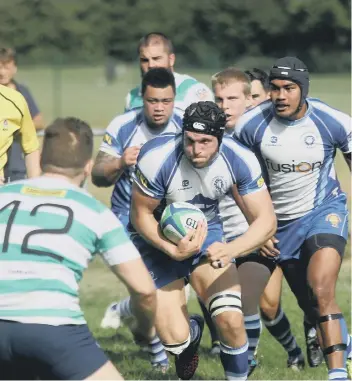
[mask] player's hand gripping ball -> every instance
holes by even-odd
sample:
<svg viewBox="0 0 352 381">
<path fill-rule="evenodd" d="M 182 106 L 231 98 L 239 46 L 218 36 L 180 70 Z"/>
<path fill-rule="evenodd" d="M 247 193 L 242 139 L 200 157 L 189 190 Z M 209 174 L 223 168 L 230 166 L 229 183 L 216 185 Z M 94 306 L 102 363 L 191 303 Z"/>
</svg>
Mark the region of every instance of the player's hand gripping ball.
<svg viewBox="0 0 352 381">
<path fill-rule="evenodd" d="M 163 234 L 166 238 L 172 242 L 177 245 L 180 240 L 187 234 L 190 229 L 196 229 L 198 221 L 202 220 L 206 221 L 205 215 L 200 209 L 189 203 L 185 202 L 174 202 L 166 207 L 161 217 L 160 223 L 160 227 Z"/>
</svg>

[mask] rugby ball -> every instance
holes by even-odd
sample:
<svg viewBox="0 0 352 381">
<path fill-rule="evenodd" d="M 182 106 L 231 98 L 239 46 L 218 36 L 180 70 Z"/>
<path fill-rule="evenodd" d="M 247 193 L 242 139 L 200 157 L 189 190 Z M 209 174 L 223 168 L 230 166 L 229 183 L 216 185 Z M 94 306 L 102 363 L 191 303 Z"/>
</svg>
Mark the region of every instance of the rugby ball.
<svg viewBox="0 0 352 381">
<path fill-rule="evenodd" d="M 186 202 L 175 202 L 168 205 L 163 212 L 160 221 L 160 227 L 163 234 L 167 239 L 176 244 L 185 236 L 190 229 L 196 229 L 198 221 L 204 219 L 205 221 L 205 216 L 203 212 L 198 208 L 191 204 Z"/>
</svg>

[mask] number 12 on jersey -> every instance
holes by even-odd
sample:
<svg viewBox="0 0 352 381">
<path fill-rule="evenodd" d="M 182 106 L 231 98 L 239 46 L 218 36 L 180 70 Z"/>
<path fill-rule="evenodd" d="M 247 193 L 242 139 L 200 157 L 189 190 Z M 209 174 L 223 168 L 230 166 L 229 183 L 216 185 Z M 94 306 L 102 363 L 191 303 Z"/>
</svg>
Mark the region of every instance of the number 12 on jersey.
<svg viewBox="0 0 352 381">
<path fill-rule="evenodd" d="M 73 223 L 73 213 L 72 209 L 66 206 L 52 203 L 43 203 L 35 206 L 31 211 L 29 215 L 35 219 L 37 213 L 40 209 L 46 207 L 57 208 L 66 212 L 66 222 L 64 227 L 52 229 L 35 229 L 29 232 L 24 236 L 21 247 L 21 252 L 24 254 L 28 254 L 44 256 L 48 256 L 61 262 L 63 258 L 56 254 L 49 251 L 42 250 L 31 248 L 29 245 L 29 241 L 31 237 L 36 236 L 43 235 L 42 239 L 45 240 L 45 234 L 52 234 L 59 235 L 68 233 Z M 0 215 L 8 210 L 11 210 L 7 222 L 3 239 L 2 249 L 2 253 L 7 253 L 9 249 L 9 245 L 12 228 L 15 222 L 16 215 L 18 214 L 21 202 L 16 200 L 9 203 L 0 209 Z M 36 225 L 34 220 L 32 225 Z"/>
</svg>

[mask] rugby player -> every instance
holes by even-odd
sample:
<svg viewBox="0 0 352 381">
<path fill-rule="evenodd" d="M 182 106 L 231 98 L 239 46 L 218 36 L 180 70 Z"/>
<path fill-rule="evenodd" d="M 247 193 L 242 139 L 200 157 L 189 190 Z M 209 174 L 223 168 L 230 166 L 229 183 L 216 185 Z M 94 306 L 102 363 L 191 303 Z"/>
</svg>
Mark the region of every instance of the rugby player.
<svg viewBox="0 0 352 381">
<path fill-rule="evenodd" d="M 305 364 L 303 356 L 295 357 L 290 356 L 290 353 L 295 352 L 297 344 L 292 335 L 288 319 L 281 306 L 281 302 L 282 282 L 283 274 L 280 266 L 276 266 L 274 271 L 269 280 L 261 297 L 260 304 L 260 308 L 261 318 L 270 333 L 283 347 L 288 352 L 289 358 L 287 363 L 289 367 L 293 367 L 298 370 L 302 369 Z M 254 107 L 270 98 L 270 89 L 269 76 L 262 70 L 254 68 L 244 72 L 251 78 L 251 85 L 252 105 Z M 308 321 L 310 320 L 305 315 L 304 322 L 304 329 L 306 341 L 308 362 L 311 367 L 319 366 L 323 360 L 323 355 L 319 345 L 315 325 Z"/>
<path fill-rule="evenodd" d="M 242 296 L 245 325 L 249 342 L 248 358 L 249 362 L 249 375 L 257 365 L 254 355 L 256 351 L 259 340 L 261 329 L 260 317 L 258 314 L 258 306 L 260 297 L 271 275 L 276 270 L 276 265 L 272 258 L 260 257 L 256 252 L 245 257 L 236 259 L 242 290 Z M 253 81 L 251 76 L 235 68 L 231 67 L 216 74 L 212 78 L 212 86 L 215 97 L 215 101 L 226 115 L 226 134 L 233 135 L 236 124 L 241 115 L 250 107 L 253 101 L 253 91 L 251 87 Z M 220 214 L 224 228 L 225 239 L 229 242 L 241 235 L 248 229 L 248 224 L 243 214 L 231 195 L 226 195 L 219 203 Z M 288 367 L 295 369 L 301 369 L 304 365 L 304 359 L 301 350 L 292 334 L 289 325 L 284 333 L 284 339 L 281 343 L 288 354 Z"/>
<path fill-rule="evenodd" d="M 0 118 L 1 122 L 0 127 L 0 186 L 9 180 L 5 178 L 4 172 L 4 168 L 8 160 L 8 152 L 12 145 L 16 135 L 19 135 L 21 147 L 25 155 L 25 164 L 28 178 L 39 176 L 41 172 L 40 167 L 40 162 L 39 143 L 34 125 L 25 99 L 19 92 L 6 86 L 0 85 Z"/>
<path fill-rule="evenodd" d="M 270 93 L 269 78 L 268 74 L 264 71 L 260 69 L 256 68 L 252 68 L 252 69 L 243 71 L 248 75 L 251 82 L 251 90 L 252 108 L 263 102 L 270 99 Z"/>
<path fill-rule="evenodd" d="M 181 128 L 182 120 L 181 116 L 174 112 L 175 90 L 175 80 L 171 71 L 164 68 L 153 68 L 147 72 L 142 81 L 143 108 L 128 112 L 113 119 L 107 129 L 93 168 L 92 177 L 93 183 L 97 186 L 110 186 L 115 184 L 111 199 L 112 210 L 118 217 L 126 229 L 129 222 L 132 183 L 131 176 L 134 169 L 141 146 L 151 139 L 163 133 L 175 132 Z M 101 323 L 101 327 L 110 327 L 119 328 L 120 320 L 131 316 L 130 299 L 126 298 L 119 303 L 115 302 L 108 306 Z M 148 343 L 148 348 L 151 358 L 152 365 L 163 372 L 167 371 L 168 365 L 167 356 L 158 338 L 153 338 L 152 342 Z"/>
<path fill-rule="evenodd" d="M 26 101 L 35 127 L 37 131 L 44 128 L 44 123 L 42 115 L 33 97 L 28 88 L 14 79 L 18 69 L 16 52 L 10 48 L 0 48 L 0 84 L 18 91 L 22 94 Z M 19 180 L 26 178 L 26 167 L 21 144 L 19 140 L 15 138 L 7 152 L 8 160 L 4 169 L 4 175 L 6 182 Z"/>
<path fill-rule="evenodd" d="M 197 349 L 202 336 L 203 320 L 198 314 L 188 317 L 184 294 L 184 277 L 189 277 L 190 284 L 208 308 L 218 330 L 220 339 L 220 356 L 227 379 L 246 379 L 248 369 L 247 338 L 243 322 L 240 284 L 236 268 L 232 263 L 233 258 L 250 253 L 275 232 L 276 223 L 272 205 L 255 155 L 229 137 L 224 137 L 226 115 L 212 102 L 199 102 L 191 105 L 186 109 L 183 121 L 183 130 L 181 134 L 164 134 L 150 141 L 142 147 L 133 176 L 134 182 L 132 193 L 131 220 L 138 233 L 130 236 L 139 250 L 149 270 L 153 272 L 158 302 L 156 318 L 156 328 L 166 350 L 174 355 L 177 375 L 182 379 L 192 378 L 198 363 Z M 177 201 L 185 201 L 197 206 L 205 213 L 208 227 L 200 221 L 195 232 L 191 232 L 176 245 L 163 238 L 158 229 L 158 223 L 154 216 L 154 211 L 164 200 L 167 204 Z M 243 205 L 247 216 L 252 223 L 244 234 L 228 244 L 222 243 L 223 237 L 222 225 L 219 217 L 218 202 L 226 193 L 233 193 Z"/>
<path fill-rule="evenodd" d="M 184 111 L 191 103 L 201 101 L 213 100 L 213 95 L 210 89 L 204 84 L 199 82 L 194 78 L 185 74 L 180 74 L 174 71 L 174 66 L 176 58 L 172 42 L 168 37 L 161 33 L 157 32 L 152 32 L 142 37 L 138 45 L 138 52 L 141 75 L 142 78 L 150 69 L 157 67 L 167 68 L 173 72 L 175 79 L 176 88 L 175 107 Z M 128 93 L 126 99 L 125 111 L 141 107 L 143 106 L 143 97 L 141 91 L 141 86 L 137 86 Z"/>
<path fill-rule="evenodd" d="M 74 118 L 56 119 L 46 130 L 41 159 L 43 175 L 34 179 L 23 180 L 0 187 L 0 234 L 1 238 L 0 273 L 0 379 L 10 379 L 117 380 L 122 378 L 91 335 L 79 305 L 79 281 L 95 253 L 100 253 L 113 272 L 130 290 L 138 326 L 146 336 L 153 337 L 156 296 L 154 284 L 138 252 L 127 236 L 122 225 L 111 211 L 81 188 L 92 169 L 93 133 L 89 126 L 83 121 Z"/>
<path fill-rule="evenodd" d="M 337 149 L 341 150 L 349 167 L 351 159 L 351 117 L 329 106 L 318 99 L 308 98 L 309 82 L 309 73 L 305 64 L 295 57 L 285 57 L 276 61 L 270 72 L 271 102 L 266 102 L 251 110 L 241 117 L 236 126 L 235 133 L 242 142 L 256 152 L 266 170 L 266 176 L 278 221 L 278 230 L 274 238 L 261 248 L 263 255 L 268 255 L 272 252 L 278 252 L 278 261 L 289 284 L 306 316 L 318 325 L 322 335 L 321 346 L 325 355 L 330 379 L 347 379 L 346 356 L 351 351 L 348 347 L 350 339 L 348 334 L 345 320 L 335 298 L 335 287 L 347 239 L 348 214 L 345 194 L 341 190 L 334 168 L 334 159 Z"/>
</svg>

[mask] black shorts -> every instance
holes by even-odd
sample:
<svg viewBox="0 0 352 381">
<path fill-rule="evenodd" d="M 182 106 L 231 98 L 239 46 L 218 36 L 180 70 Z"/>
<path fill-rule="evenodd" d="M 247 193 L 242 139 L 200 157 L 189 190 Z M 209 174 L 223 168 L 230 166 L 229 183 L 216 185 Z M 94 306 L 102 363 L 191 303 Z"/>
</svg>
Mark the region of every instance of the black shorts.
<svg viewBox="0 0 352 381">
<path fill-rule="evenodd" d="M 42 324 L 31 324 L 0 320 L 0 379 L 4 380 L 55 379 L 76 380 L 85 379 L 104 365 L 108 359 L 95 340 L 86 325 L 73 325 L 53 326 Z"/>
<path fill-rule="evenodd" d="M 254 262 L 260 264 L 261 264 L 266 267 L 267 267 L 271 274 L 272 274 L 276 267 L 276 263 L 275 260 L 267 257 L 262 256 L 256 253 L 251 253 L 245 256 L 236 258 L 235 261 L 237 268 L 243 264 L 244 263 L 250 262 Z"/>
</svg>

